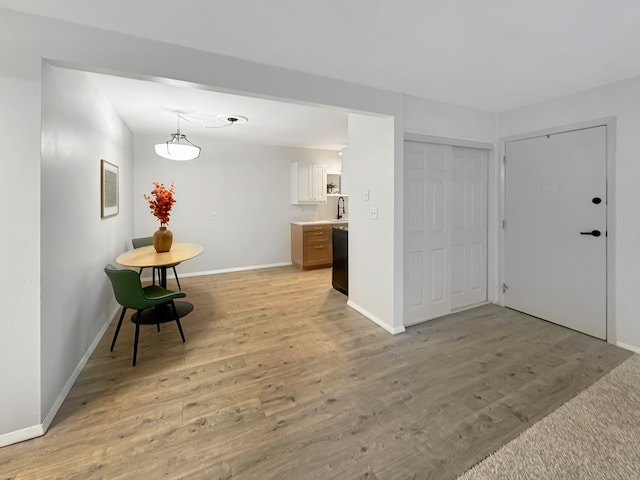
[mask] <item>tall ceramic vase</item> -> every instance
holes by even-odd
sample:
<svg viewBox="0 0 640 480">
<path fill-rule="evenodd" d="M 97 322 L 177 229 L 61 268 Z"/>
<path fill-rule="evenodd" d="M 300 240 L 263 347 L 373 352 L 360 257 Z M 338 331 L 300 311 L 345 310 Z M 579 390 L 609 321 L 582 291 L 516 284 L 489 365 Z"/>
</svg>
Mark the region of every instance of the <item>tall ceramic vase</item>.
<svg viewBox="0 0 640 480">
<path fill-rule="evenodd" d="M 172 244 L 173 239 L 173 235 L 171 231 L 165 226 L 161 226 L 153 235 L 153 244 L 155 249 L 158 253 L 162 252 L 166 252 L 170 251 Z"/>
</svg>

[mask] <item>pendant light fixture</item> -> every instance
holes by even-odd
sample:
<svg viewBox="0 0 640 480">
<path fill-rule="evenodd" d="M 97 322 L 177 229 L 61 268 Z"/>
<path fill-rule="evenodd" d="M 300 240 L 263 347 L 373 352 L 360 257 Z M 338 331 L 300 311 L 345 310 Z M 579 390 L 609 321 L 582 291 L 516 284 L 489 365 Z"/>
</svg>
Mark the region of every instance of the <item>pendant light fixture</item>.
<svg viewBox="0 0 640 480">
<path fill-rule="evenodd" d="M 178 113 L 177 126 L 177 132 L 172 134 L 171 135 L 171 139 L 164 143 L 155 144 L 155 152 L 160 156 L 171 160 L 182 161 L 190 160 L 198 158 L 200 155 L 201 148 L 189 141 L 186 137 L 186 135 L 180 133 L 180 119 L 181 117 Z"/>
<path fill-rule="evenodd" d="M 242 115 L 222 114 L 215 117 L 214 121 L 219 122 L 218 124 L 202 124 L 189 119 L 178 113 L 177 126 L 177 132 L 172 134 L 170 140 L 164 143 L 155 144 L 155 150 L 157 155 L 172 160 L 183 161 L 195 159 L 200 156 L 201 148 L 189 141 L 184 134 L 180 134 L 180 121 L 181 119 L 204 128 L 224 128 L 236 124 L 242 124 L 247 122 L 248 118 Z"/>
</svg>

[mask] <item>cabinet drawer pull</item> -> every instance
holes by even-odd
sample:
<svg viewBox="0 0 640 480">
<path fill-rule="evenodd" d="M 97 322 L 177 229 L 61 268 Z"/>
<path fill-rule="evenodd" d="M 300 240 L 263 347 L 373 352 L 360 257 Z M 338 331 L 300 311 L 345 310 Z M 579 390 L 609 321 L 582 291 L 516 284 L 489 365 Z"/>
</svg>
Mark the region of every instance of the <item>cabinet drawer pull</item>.
<svg viewBox="0 0 640 480">
<path fill-rule="evenodd" d="M 323 235 L 323 232 L 314 232 L 314 235 L 318 236 L 319 235 Z"/>
<path fill-rule="evenodd" d="M 322 245 L 318 245 L 313 247 L 316 249 L 321 249 L 325 247 Z"/>
</svg>

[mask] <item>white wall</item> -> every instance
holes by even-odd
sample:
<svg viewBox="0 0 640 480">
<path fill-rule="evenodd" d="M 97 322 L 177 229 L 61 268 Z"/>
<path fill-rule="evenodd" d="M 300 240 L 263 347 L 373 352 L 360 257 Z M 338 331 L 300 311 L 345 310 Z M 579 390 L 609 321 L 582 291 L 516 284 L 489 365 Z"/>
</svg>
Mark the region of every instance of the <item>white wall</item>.
<svg viewBox="0 0 640 480">
<path fill-rule="evenodd" d="M 640 176 L 640 102 L 640 79 L 636 78 L 628 81 L 617 83 L 523 108 L 499 113 L 497 117 L 498 135 L 502 138 L 513 135 L 530 132 L 612 116 L 616 118 L 617 139 L 616 144 L 615 172 L 616 194 L 614 199 L 617 213 L 615 220 L 616 229 L 614 233 L 616 258 L 615 267 L 616 297 L 608 299 L 614 302 L 616 314 L 615 325 L 616 338 L 611 340 L 640 350 L 640 323 L 638 319 L 638 272 L 640 268 L 640 224 L 638 210 L 638 180 Z"/>
<path fill-rule="evenodd" d="M 38 82 L 0 76 L 0 127 L 4 140 L 0 145 L 0 176 L 2 183 L 0 190 L 0 202 L 3 206 L 2 231 L 0 238 L 0 249 L 5 255 L 0 283 L 5 298 L 0 324 L 0 445 L 37 435 L 40 422 L 40 237 L 40 86 Z M 18 432 L 36 425 L 36 432 Z"/>
<path fill-rule="evenodd" d="M 42 230 L 37 208 L 40 191 L 37 127 L 42 119 L 36 107 L 43 58 L 81 69 L 149 78 L 177 79 L 233 93 L 249 93 L 264 97 L 336 106 L 353 111 L 368 112 L 394 117 L 383 122 L 383 150 L 386 161 L 382 166 L 380 153 L 371 152 L 377 160 L 372 164 L 359 163 L 367 172 L 363 178 L 374 188 L 375 200 L 384 219 L 376 226 L 364 226 L 367 231 L 379 230 L 381 237 L 373 242 L 380 247 L 368 261 L 382 264 L 384 286 L 392 289 L 392 305 L 383 305 L 372 295 L 359 296 L 360 306 L 382 317 L 385 324 L 398 328 L 402 326 L 402 143 L 406 108 L 417 133 L 479 139 L 470 129 L 466 116 L 477 117 L 476 113 L 454 107 L 448 114 L 446 131 L 431 123 L 420 124 L 420 115 L 432 119 L 438 116 L 427 112 L 429 106 L 399 94 L 139 38 L 0 9 L 0 44 L 12 46 L 3 52 L 0 75 L 9 78 L 0 82 L 0 98 L 14 109 L 0 111 L 0 122 L 13 138 L 26 141 L 10 152 L 20 163 L 11 167 L 15 185 L 6 204 L 15 209 L 5 220 L 7 227 L 28 237 L 11 244 L 17 249 L 11 256 L 17 271 L 24 271 L 23 284 L 12 279 L 7 289 L 8 296 L 24 301 L 13 311 L 23 324 L 13 329 L 4 328 L 0 340 L 0 352 L 21 353 L 11 357 L 11 365 L 20 365 L 19 375 L 6 363 L 1 367 L 4 394 L 8 390 L 7 410 L 0 410 L 0 441 L 19 429 L 31 427 L 34 418 L 47 413 L 52 401 L 58 402 L 73 375 L 68 375 L 95 329 L 110 312 L 111 304 L 105 305 L 102 320 L 95 309 L 107 294 L 97 283 L 106 260 L 112 261 L 116 253 L 128 247 L 133 227 L 126 218 L 128 207 L 133 208 L 133 197 L 121 197 L 122 217 L 97 224 L 86 213 L 99 208 L 87 200 L 95 194 L 97 172 L 85 164 L 103 156 L 117 158 L 113 151 L 80 150 L 65 151 L 67 135 L 74 139 L 84 126 L 78 122 L 69 134 L 51 140 L 66 163 L 76 168 L 85 185 L 73 184 L 70 191 L 61 191 L 61 204 L 47 196 L 47 216 L 54 208 L 56 217 L 43 219 Z M 63 264 L 51 259 L 40 267 L 38 263 L 38 238 L 51 232 L 52 226 L 68 229 L 63 239 L 53 234 L 53 243 L 43 253 L 69 258 L 69 242 L 87 234 L 85 243 L 73 243 L 78 250 L 69 262 Z M 47 184 L 53 179 L 69 182 L 49 156 L 43 171 L 43 194 L 50 195 L 57 187 Z M 38 296 L 34 291 L 41 285 L 43 290 L 43 359 L 47 372 L 41 388 L 39 374 L 40 313 Z M 78 298 L 77 276 L 82 274 L 98 294 L 86 303 Z M 351 244 L 352 250 L 370 251 L 370 237 L 356 235 Z M 379 277 L 361 278 L 362 291 L 380 292 Z M 85 119 L 92 128 L 86 130 L 95 148 L 100 146 L 92 127 L 111 129 L 107 124 L 94 125 L 95 117 Z M 121 193 L 132 183 L 122 162 Z M 32 406 L 41 402 L 33 388 L 42 389 L 42 412 Z M 50 283 L 61 283 L 60 277 L 71 282 L 65 291 Z M 88 225 L 70 219 L 77 209 Z M 89 98 L 89 106 L 104 111 L 97 99 Z M 50 126 L 53 130 L 66 133 L 68 125 Z M 56 320 L 62 321 L 61 332 L 53 331 Z M 89 107 L 78 105 L 82 114 L 87 117 Z M 391 133 L 392 149 L 389 153 L 387 128 Z M 350 221 L 355 221 L 355 210 L 351 204 Z M 18 364 L 17 358 L 29 357 L 26 362 Z M 62 332 L 72 335 L 70 339 L 63 338 Z M 62 86 L 59 95 L 68 94 Z M 65 312 L 61 300 L 68 302 Z M 61 351 L 70 348 L 68 357 Z M 56 106 L 65 112 L 65 104 Z"/>
<path fill-rule="evenodd" d="M 83 72 L 50 67 L 47 63 L 43 67 L 42 93 L 41 236 L 41 419 L 57 410 L 62 392 L 69 388 L 90 347 L 111 319 L 116 307 L 110 284 L 103 270 L 123 248 L 131 238 L 133 219 L 131 208 L 133 139 L 131 133 Z M 102 220 L 100 206 L 100 162 L 102 158 L 119 166 L 120 215 Z"/>
<path fill-rule="evenodd" d="M 53 376 L 40 382 L 40 315 L 38 288 L 46 289 L 54 276 L 50 265 L 38 266 L 38 241 L 41 230 L 39 214 L 40 172 L 38 127 L 41 121 L 41 112 L 33 106 L 38 100 L 43 58 L 55 60 L 57 64 L 110 73 L 125 72 L 129 75 L 145 78 L 173 78 L 236 93 L 248 92 L 269 98 L 281 98 L 386 113 L 401 111 L 401 95 L 306 74 L 81 26 L 0 9 L 0 43 L 13 47 L 3 52 L 0 75 L 10 79 L 1 83 L 1 96 L 14 110 L 1 109 L 0 120 L 14 139 L 25 141 L 10 152 L 23 163 L 11 167 L 17 188 L 3 191 L 3 195 L 11 193 L 9 201 L 16 213 L 7 217 L 6 227 L 24 233 L 28 238 L 15 241 L 15 271 L 24 271 L 24 283 L 13 281 L 7 287 L 8 296 L 22 300 L 15 308 L 15 316 L 22 323 L 19 327 L 5 328 L 0 338 L 0 351 L 10 353 L 20 352 L 3 365 L 3 404 L 9 408 L 0 412 L 0 443 L 9 443 L 37 435 L 31 428 L 35 418 L 44 423 L 43 415 L 54 398 L 59 402 L 68 384 L 61 385 L 63 377 L 68 374 L 86 338 L 97 321 L 89 315 L 89 328 L 76 337 L 69 359 L 60 354 L 62 348 L 70 344 L 57 333 L 42 350 Z M 131 227 L 99 253 L 112 260 L 117 252 L 127 248 L 133 232 Z M 102 274 L 103 261 L 93 260 L 83 265 L 89 281 Z M 52 320 L 60 315 L 58 299 L 50 298 L 44 300 L 56 309 L 41 320 L 48 332 L 53 325 Z M 75 200 L 74 210 L 92 193 L 96 180 Z M 77 265 L 63 265 L 59 275 L 77 274 Z M 73 322 L 86 312 L 71 302 Z M 81 258 L 85 259 L 86 248 L 92 248 L 95 255 L 99 245 L 80 246 Z M 121 198 L 121 207 L 133 206 L 133 199 Z M 64 252 L 68 259 L 69 249 L 54 244 L 51 249 Z M 105 306 L 104 316 L 111 313 L 109 306 Z M 61 328 L 70 332 L 66 320 Z M 51 222 L 45 221 L 42 228 L 49 228 Z M 8 365 L 20 365 L 19 372 Z M 63 342 L 61 346 L 54 345 L 54 340 Z M 18 364 L 17 360 L 24 357 L 26 361 Z M 64 213 L 71 217 L 73 210 Z"/>
<path fill-rule="evenodd" d="M 291 263 L 290 221 L 299 217 L 317 218 L 318 206 L 295 206 L 290 204 L 290 163 L 295 162 L 308 162 L 325 163 L 337 154 L 332 151 L 310 149 L 256 145 L 225 140 L 214 141 L 189 135 L 189 139 L 202 147 L 200 158 L 191 161 L 177 162 L 156 156 L 153 144 L 166 140 L 162 137 L 137 135 L 135 139 L 134 192 L 135 236 L 149 236 L 159 227 L 159 223 L 151 213 L 143 196 L 152 190 L 154 181 L 168 185 L 174 181 L 176 203 L 172 210 L 169 228 L 174 233 L 174 241 L 185 241 L 198 243 L 204 246 L 203 254 L 178 266 L 178 273 L 200 272 Z M 215 211 L 217 220 L 211 219 Z"/>
<path fill-rule="evenodd" d="M 426 99 L 409 96 L 405 96 L 405 132 L 449 138 L 493 143 L 495 139 L 494 122 L 494 113 L 480 111 Z"/>
<path fill-rule="evenodd" d="M 349 148 L 343 161 L 343 171 L 349 178 L 350 199 L 349 234 L 349 305 L 360 311 L 389 331 L 395 333 L 403 331 L 401 318 L 394 318 L 394 235 L 394 161 L 394 118 L 375 117 L 357 114 L 349 114 Z M 371 208 L 377 209 L 377 220 L 371 220 L 368 215 Z M 369 195 L 368 202 L 364 197 L 367 191 Z"/>
</svg>

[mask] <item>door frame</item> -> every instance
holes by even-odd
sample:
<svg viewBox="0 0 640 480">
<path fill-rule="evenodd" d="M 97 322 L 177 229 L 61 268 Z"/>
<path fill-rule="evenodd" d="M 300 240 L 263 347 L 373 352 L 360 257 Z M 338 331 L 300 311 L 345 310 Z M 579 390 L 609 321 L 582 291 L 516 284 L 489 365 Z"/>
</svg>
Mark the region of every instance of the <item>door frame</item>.
<svg viewBox="0 0 640 480">
<path fill-rule="evenodd" d="M 500 221 L 498 223 L 499 232 L 498 237 L 498 274 L 497 293 L 500 306 L 505 306 L 505 295 L 501 287 L 505 281 L 505 267 L 506 263 L 505 244 L 506 240 L 505 231 L 502 225 L 505 218 L 506 192 L 505 159 L 506 144 L 513 141 L 522 140 L 602 126 L 606 127 L 606 182 L 607 196 L 606 213 L 607 221 L 606 232 L 606 310 L 607 314 L 606 325 L 607 343 L 616 344 L 615 289 L 615 278 L 616 267 L 615 263 L 616 227 L 616 183 L 615 179 L 616 127 L 616 117 L 606 117 L 577 123 L 571 124 L 504 137 L 499 140 L 499 164 L 498 171 L 499 199 L 498 212 Z"/>
</svg>

